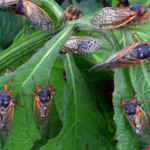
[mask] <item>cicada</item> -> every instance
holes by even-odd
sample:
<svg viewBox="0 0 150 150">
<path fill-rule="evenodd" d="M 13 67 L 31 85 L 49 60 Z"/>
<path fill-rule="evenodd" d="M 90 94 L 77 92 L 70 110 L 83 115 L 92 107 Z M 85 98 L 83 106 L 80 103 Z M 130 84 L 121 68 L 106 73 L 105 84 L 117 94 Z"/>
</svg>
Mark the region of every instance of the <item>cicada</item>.
<svg viewBox="0 0 150 150">
<path fill-rule="evenodd" d="M 67 8 L 64 12 L 65 18 L 66 16 L 66 21 L 70 21 L 79 19 L 82 15 L 82 10 L 77 7 L 73 5 L 71 5 L 68 7 Z"/>
<path fill-rule="evenodd" d="M 150 56 L 150 42 L 146 42 L 145 44 L 138 43 L 134 44 L 132 44 L 126 47 L 112 55 L 108 58 L 101 62 L 97 64 L 92 68 L 88 71 L 92 72 L 105 71 L 120 68 L 128 67 L 132 65 L 141 64 L 139 63 L 146 62 L 148 64 L 147 58 Z"/>
<path fill-rule="evenodd" d="M 13 76 L 5 85 L 3 90 L 0 91 L 0 138 L 2 146 L 2 148 L 5 144 L 7 140 L 8 134 L 9 136 L 9 132 L 13 119 L 14 111 L 14 107 L 16 105 L 12 102 L 15 101 L 15 100 L 11 98 L 11 96 L 12 90 L 8 91 L 8 87 L 7 84 L 11 81 L 13 80 Z M 13 87 L 13 83 L 12 81 L 12 85 Z"/>
<path fill-rule="evenodd" d="M 144 20 L 148 17 L 150 13 L 148 12 L 147 14 L 147 6 L 137 5 L 132 5 L 132 6 L 125 8 L 118 8 L 106 7 L 104 8 L 98 12 L 96 14 L 90 21 L 90 25 L 93 29 L 98 31 L 99 30 L 108 30 L 120 27 L 125 25 L 128 24 L 134 23 L 135 25 L 135 29 L 136 31 L 136 26 L 141 19 Z"/>
<path fill-rule="evenodd" d="M 25 1 L 19 0 L 17 4 L 17 10 L 19 14 L 24 16 L 26 20 L 27 19 L 31 25 L 40 30 L 45 31 L 50 33 L 54 33 L 55 31 L 55 25 L 53 21 L 46 12 L 39 7 L 32 3 L 28 1 Z"/>
<path fill-rule="evenodd" d="M 130 99 L 124 99 L 124 97 L 122 94 L 123 100 L 122 105 L 113 105 L 116 106 L 123 106 L 123 110 L 126 118 L 131 127 L 141 143 L 145 145 L 145 146 L 150 144 L 150 139 L 149 139 L 150 137 L 149 132 L 150 134 L 149 130 L 150 130 L 148 118 L 146 114 L 143 110 L 139 105 L 136 104 L 138 104 L 145 103 L 143 102 L 138 102 L 137 103 L 136 98 L 132 100 Z M 145 135 L 147 136 L 147 139 L 144 139 Z M 144 101 L 146 102 L 150 101 L 150 100 L 146 100 L 148 101 Z"/>
<path fill-rule="evenodd" d="M 65 81 L 66 82 L 67 82 L 66 73 L 65 69 L 63 69 L 63 77 Z"/>
<path fill-rule="evenodd" d="M 98 49 L 103 45 L 102 41 L 98 40 L 98 39 L 86 36 L 74 36 L 70 37 L 68 41 L 66 43 L 61 50 L 60 54 L 61 53 L 67 53 L 65 52 L 72 54 L 74 54 L 80 56 L 84 56 L 88 54 L 90 54 L 94 52 Z"/>
<path fill-rule="evenodd" d="M 118 7 L 128 7 L 129 5 L 129 4 L 128 0 L 119 0 Z"/>
<path fill-rule="evenodd" d="M 41 87 L 37 86 L 35 80 L 32 78 L 34 82 L 37 89 L 37 93 L 33 94 L 26 95 L 24 94 L 26 96 L 30 96 L 34 95 L 35 96 L 34 100 L 33 111 L 36 122 L 37 128 L 42 138 L 44 139 L 46 135 L 48 124 L 50 114 L 52 103 L 53 95 L 54 97 L 56 89 L 52 89 L 52 86 L 49 86 L 48 81 L 47 84 L 46 88 L 45 86 L 44 86 L 40 88 Z"/>
</svg>

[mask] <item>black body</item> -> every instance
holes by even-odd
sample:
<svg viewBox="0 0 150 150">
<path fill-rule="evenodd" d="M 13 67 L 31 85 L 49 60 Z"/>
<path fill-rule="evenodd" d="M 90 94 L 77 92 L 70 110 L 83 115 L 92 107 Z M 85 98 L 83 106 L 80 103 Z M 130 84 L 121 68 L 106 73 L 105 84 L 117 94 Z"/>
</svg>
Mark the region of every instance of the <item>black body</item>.
<svg viewBox="0 0 150 150">
<path fill-rule="evenodd" d="M 50 102 L 51 98 L 51 92 L 49 91 L 49 87 L 42 87 L 41 90 L 41 92 L 38 92 L 37 97 L 38 95 L 40 102 L 45 106 L 43 107 L 47 107 L 47 104 Z M 46 112 L 45 111 L 45 113 L 46 113 Z"/>
<path fill-rule="evenodd" d="M 63 69 L 63 77 L 65 81 L 66 82 L 67 82 L 66 73 L 65 69 Z"/>
<path fill-rule="evenodd" d="M 142 44 L 137 46 L 137 47 L 134 48 L 133 52 L 123 57 L 123 58 L 127 58 L 132 59 L 132 57 L 139 59 L 148 59 L 146 58 L 150 57 L 150 45 L 146 43 L 147 44 Z"/>
<path fill-rule="evenodd" d="M 4 90 L 3 90 L 1 91 L 0 92 L 0 110 L 1 108 L 1 107 L 6 108 L 7 108 L 10 103 L 11 99 L 11 97 L 7 95 L 9 94 L 8 91 Z M 1 115 L 1 111 L 0 113 Z"/>
<path fill-rule="evenodd" d="M 131 116 L 136 114 L 136 112 L 137 104 L 132 104 L 132 100 L 125 100 L 124 103 L 124 109 L 127 115 Z"/>
<path fill-rule="evenodd" d="M 140 17 L 144 16 L 144 15 L 147 11 L 147 7 L 145 6 L 135 4 L 135 5 L 130 6 L 129 8 L 132 12 L 133 11 L 137 13 L 137 16 L 131 21 L 135 21 L 133 22 L 138 21 L 142 20 L 141 19 Z M 143 14 L 141 11 L 143 8 L 145 11 Z"/>
</svg>

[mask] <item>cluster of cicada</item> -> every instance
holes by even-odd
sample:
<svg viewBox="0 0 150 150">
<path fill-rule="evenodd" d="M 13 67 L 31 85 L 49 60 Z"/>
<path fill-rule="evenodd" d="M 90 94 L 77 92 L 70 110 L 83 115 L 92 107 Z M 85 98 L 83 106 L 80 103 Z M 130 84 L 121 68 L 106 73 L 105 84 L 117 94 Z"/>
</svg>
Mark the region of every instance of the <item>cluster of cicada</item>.
<svg viewBox="0 0 150 150">
<path fill-rule="evenodd" d="M 104 8 L 95 14 L 95 15 L 90 21 L 90 25 L 95 31 L 106 30 L 114 29 L 122 26 L 127 25 L 135 24 L 135 32 L 136 30 L 136 26 L 140 20 L 148 20 L 147 18 L 150 14 L 147 10 L 147 6 L 136 5 L 128 6 L 128 3 L 126 3 L 126 7 L 122 8 L 123 7 L 111 8 L 113 7 L 108 7 Z M 105 71 L 120 68 L 128 67 L 132 65 L 141 64 L 142 62 L 146 62 L 149 70 L 149 67 L 147 58 L 150 57 L 150 42 L 145 42 L 147 43 L 143 44 L 139 43 L 129 45 L 121 50 L 110 56 L 110 57 L 99 63 L 89 70 L 90 72 L 94 72 Z M 150 130 L 148 118 L 146 114 L 141 107 L 136 104 L 140 104 L 143 102 L 136 102 L 136 99 L 130 100 L 129 99 L 125 100 L 123 96 L 123 100 L 122 105 L 114 105 L 117 106 L 123 106 L 123 110 L 128 121 L 131 127 L 141 143 L 143 147 L 147 147 L 141 150 L 149 150 L 150 148 L 145 146 L 150 146 Z M 121 7 L 124 4 L 125 0 L 121 0 L 120 3 Z M 148 100 L 144 102 L 146 102 L 150 101 L 150 100 Z"/>
<path fill-rule="evenodd" d="M 14 1 L 9 2 L 7 3 L 3 1 L 0 1 L 0 8 L 7 8 L 7 12 L 11 12 L 11 14 L 19 15 L 23 15 L 29 22 L 30 24 L 39 29 L 48 32 L 52 33 L 55 29 L 54 23 L 53 22 L 46 12 L 39 7 L 32 3 L 28 1 L 24 1 L 20 0 L 18 2 L 14 0 Z M 23 94 L 26 96 L 35 96 L 34 100 L 33 111 L 37 126 L 37 128 L 42 138 L 45 138 L 50 114 L 52 103 L 52 99 L 55 93 L 56 89 L 52 89 L 47 82 L 47 87 L 41 87 L 41 88 L 37 86 L 35 80 L 33 79 L 34 82 L 37 89 L 37 93 L 35 94 L 29 94 L 27 95 Z M 4 89 L 4 90 L 0 92 L 0 127 L 1 131 L 0 133 L 2 148 L 5 144 L 7 138 L 9 134 L 9 130 L 13 120 L 14 105 L 13 101 L 15 100 L 11 98 L 11 94 L 12 90 L 8 91 L 7 90 L 7 82 Z M 101 47 L 103 43 L 99 40 L 98 39 L 86 36 L 72 36 L 66 43 L 61 50 L 60 53 L 67 53 L 74 54 L 80 56 L 84 56 L 88 54 L 92 53 Z M 69 21 L 79 19 L 82 15 L 82 10 L 77 7 L 73 5 L 70 5 L 64 12 L 65 18 L 66 16 L 66 21 Z M 63 70 L 63 77 L 66 82 L 67 82 L 66 73 L 64 69 Z M 13 80 L 13 77 L 9 80 L 9 81 Z"/>
<path fill-rule="evenodd" d="M 98 12 L 96 14 L 90 21 L 90 25 L 95 31 L 104 30 L 108 30 L 120 27 L 127 24 L 133 24 L 137 25 L 140 20 L 146 20 L 150 13 L 147 13 L 147 6 L 135 5 L 128 7 L 128 3 L 125 3 L 125 0 L 121 0 L 119 4 L 120 7 L 115 8 L 109 7 L 104 8 Z M 147 59 L 150 55 L 150 41 L 145 44 L 138 43 L 129 45 L 118 52 L 112 55 L 107 59 L 94 66 L 90 71 L 104 71 L 113 69 L 126 67 L 144 62 L 148 63 Z M 55 24 L 46 12 L 36 5 L 28 1 L 18 0 L 6 1 L 0 0 L 0 8 L 7 9 L 11 13 L 17 15 L 23 15 L 25 19 L 27 19 L 31 25 L 43 31 L 51 33 L 55 32 Z M 56 89 L 52 89 L 47 82 L 48 87 L 43 87 L 41 88 L 37 86 L 34 79 L 33 80 L 37 89 L 37 94 L 29 94 L 28 96 L 34 95 L 35 97 L 33 110 L 37 125 L 39 131 L 43 139 L 46 134 L 49 117 L 52 103 L 52 99 L 55 93 Z M 150 134 L 149 132 L 149 124 L 148 119 L 144 111 L 137 104 L 135 99 L 133 100 L 123 100 L 122 105 L 124 108 L 124 112 L 126 117 L 135 133 L 139 139 L 145 146 L 149 146 L 150 140 L 146 138 L 146 134 Z M 87 36 L 72 36 L 66 43 L 62 48 L 60 52 L 62 54 L 67 53 L 74 54 L 80 56 L 84 56 L 92 53 L 99 49 L 103 44 L 101 41 L 95 38 Z M 0 127 L 3 133 L 8 133 L 10 127 L 13 119 L 14 106 L 13 101 L 14 101 L 11 97 L 12 90 L 7 91 L 7 83 L 4 91 L 0 91 Z M 82 10 L 75 6 L 71 5 L 63 12 L 66 18 L 66 22 L 78 19 L 82 16 Z M 67 83 L 66 73 L 63 69 L 63 77 Z M 2 139 L 2 145 L 5 145 L 5 140 Z M 126 6 L 123 9 L 122 6 Z"/>
<path fill-rule="evenodd" d="M 56 89 L 54 89 L 50 86 L 49 85 L 47 81 L 47 87 L 44 86 L 40 88 L 40 87 L 37 86 L 35 80 L 33 79 L 34 82 L 37 89 L 37 93 L 33 94 L 26 95 L 24 94 L 26 96 L 35 96 L 34 100 L 33 111 L 35 118 L 38 130 L 41 135 L 42 138 L 45 138 L 47 130 L 48 121 L 49 121 L 50 112 L 52 104 L 52 99 L 55 93 Z M 13 76 L 5 85 L 3 90 L 0 91 L 0 131 L 0 139 L 2 147 L 4 146 L 7 140 L 7 138 L 9 134 L 10 127 L 12 123 L 13 119 L 14 112 L 14 108 L 15 104 L 12 102 L 16 100 L 14 98 L 13 100 L 11 96 L 13 85 Z M 8 91 L 8 87 L 7 85 L 11 80 L 12 82 L 11 90 Z"/>
</svg>

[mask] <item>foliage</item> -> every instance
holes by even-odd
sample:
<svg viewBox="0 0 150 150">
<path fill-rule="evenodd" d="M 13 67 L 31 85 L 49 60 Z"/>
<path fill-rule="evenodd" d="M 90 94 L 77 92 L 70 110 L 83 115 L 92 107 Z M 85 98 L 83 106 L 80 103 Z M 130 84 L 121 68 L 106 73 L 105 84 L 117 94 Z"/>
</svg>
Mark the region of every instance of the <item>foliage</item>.
<svg viewBox="0 0 150 150">
<path fill-rule="evenodd" d="M 140 143 L 130 127 L 124 115 L 122 107 L 116 107 L 113 110 L 112 99 L 110 92 L 110 85 L 114 80 L 115 88 L 113 98 L 113 104 L 120 105 L 122 101 L 119 91 L 124 94 L 126 98 L 132 99 L 137 92 L 138 101 L 144 101 L 150 98 L 148 93 L 150 88 L 150 75 L 145 64 L 138 65 L 123 69 L 119 69 L 115 71 L 110 71 L 99 73 L 87 73 L 92 66 L 108 57 L 113 53 L 130 44 L 134 43 L 133 36 L 142 43 L 150 41 L 149 34 L 150 23 L 141 21 L 137 27 L 136 33 L 134 33 L 136 27 L 132 26 L 129 31 L 127 26 L 121 27 L 117 30 L 95 33 L 89 25 L 89 19 L 99 10 L 104 6 L 101 0 L 94 1 L 86 0 L 81 0 L 63 1 L 60 6 L 52 0 L 45 0 L 42 8 L 47 11 L 54 21 L 57 26 L 57 31 L 54 35 L 37 30 L 26 22 L 28 21 L 23 21 L 24 25 L 23 29 L 18 34 L 18 26 L 13 24 L 16 21 L 14 16 L 10 16 L 0 11 L 1 20 L 0 25 L 1 36 L 0 46 L 2 53 L 0 53 L 0 89 L 4 89 L 4 84 L 14 75 L 14 80 L 12 96 L 25 108 L 15 105 L 14 117 L 10 132 L 10 135 L 4 148 L 8 150 L 30 149 L 35 150 L 39 149 L 44 150 L 50 149 L 55 150 L 73 150 L 77 149 L 82 150 L 111 150 L 115 149 L 126 150 L 130 150 L 134 149 L 134 145 L 140 147 Z M 22 94 L 32 94 L 36 92 L 35 86 L 32 80 L 33 75 L 37 85 L 41 87 L 46 85 L 46 81 L 50 78 L 50 85 L 57 88 L 53 101 L 51 113 L 48 128 L 46 139 L 40 139 L 40 135 L 38 134 L 33 113 L 33 104 L 34 98 L 25 96 Z M 98 51 L 85 57 L 81 57 L 73 56 L 68 54 L 60 55 L 59 51 L 71 35 L 77 31 L 81 31 L 77 35 L 89 35 L 89 32 L 93 32 L 92 36 L 102 40 L 104 44 Z M 72 3 L 82 9 L 84 15 L 81 19 L 63 24 L 64 20 L 63 10 Z M 142 104 L 145 113 L 150 114 L 150 103 Z M 9 66 L 13 66 L 13 69 L 17 68 L 14 72 L 2 75 Z M 68 82 L 66 83 L 63 78 L 62 71 L 64 67 L 67 75 Z M 136 4 L 149 4 L 149 0 L 136 1 Z M 129 0 L 129 3 L 135 4 L 135 0 Z M 113 0 L 113 6 L 114 8 L 117 0 Z M 11 85 L 10 82 L 8 85 L 10 90 Z M 114 142 L 117 138 L 118 143 Z M 13 45 L 9 46 L 12 41 Z M 40 0 L 35 2 L 42 2 Z M 12 19 L 9 23 L 10 18 Z"/>
</svg>

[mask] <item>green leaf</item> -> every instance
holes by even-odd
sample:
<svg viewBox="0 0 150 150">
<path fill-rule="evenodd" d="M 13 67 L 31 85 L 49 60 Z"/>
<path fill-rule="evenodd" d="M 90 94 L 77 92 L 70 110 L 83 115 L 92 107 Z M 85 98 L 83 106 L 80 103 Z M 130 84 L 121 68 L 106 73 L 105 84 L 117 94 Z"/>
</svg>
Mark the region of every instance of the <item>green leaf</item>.
<svg viewBox="0 0 150 150">
<path fill-rule="evenodd" d="M 6 49 L 13 41 L 15 37 L 22 28 L 20 17 L 16 17 L 12 15 L 8 14 L 5 12 L 1 10 L 0 11 L 0 21 L 1 19 L 0 24 L 0 44 L 2 48 L 3 46 L 3 49 Z"/>
<path fill-rule="evenodd" d="M 1 82 L 0 88 L 3 89 L 4 84 L 14 75 L 13 93 L 12 97 L 16 99 L 20 104 L 24 106 L 24 108 L 21 107 L 16 105 L 14 113 L 14 117 L 10 132 L 12 133 L 9 137 L 5 147 L 3 148 L 8 150 L 13 148 L 16 149 L 30 149 L 35 141 L 40 138 L 37 131 L 34 118 L 33 111 L 33 97 L 24 96 L 21 94 L 32 94 L 36 92 L 36 90 L 35 86 L 31 77 L 34 76 L 35 79 L 38 86 L 42 86 L 46 85 L 46 81 L 48 80 L 48 73 L 52 66 L 54 61 L 58 55 L 59 51 L 73 32 L 73 26 L 71 26 L 66 28 L 53 38 L 53 39 L 46 43 L 46 45 L 38 52 L 26 63 L 20 67 L 13 73 L 4 76 L 0 78 L 0 84 Z"/>
<path fill-rule="evenodd" d="M 106 129 L 106 123 L 102 116 L 98 111 L 93 103 L 87 87 L 82 77 L 77 68 L 71 55 L 67 54 L 65 55 L 63 59 L 64 60 L 65 68 L 67 75 L 68 82 L 65 88 L 64 93 L 64 114 L 65 116 L 64 121 L 63 128 L 61 132 L 58 137 L 49 141 L 45 146 L 40 149 L 42 150 L 49 149 L 58 150 L 56 149 L 66 150 L 79 149 L 83 150 L 88 149 L 88 150 L 99 149 L 103 149 L 107 150 L 112 149 L 110 150 L 115 149 L 114 142 L 111 138 Z"/>
</svg>

